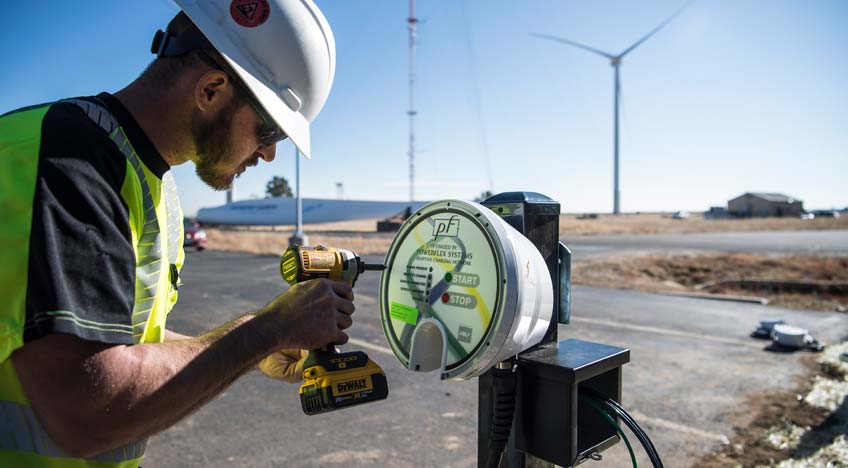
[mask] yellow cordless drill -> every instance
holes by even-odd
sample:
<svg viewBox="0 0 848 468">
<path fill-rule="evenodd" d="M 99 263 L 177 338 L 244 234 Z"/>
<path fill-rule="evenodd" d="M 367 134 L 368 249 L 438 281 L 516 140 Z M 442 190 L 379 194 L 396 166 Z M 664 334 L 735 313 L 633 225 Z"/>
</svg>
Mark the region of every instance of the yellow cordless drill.
<svg viewBox="0 0 848 468">
<path fill-rule="evenodd" d="M 331 343 L 320 349 L 311 350 L 303 366 L 303 383 L 299 391 L 303 411 L 309 416 L 387 398 L 388 390 L 385 372 L 362 351 L 339 353 Z M 306 247 L 296 245 L 287 249 L 282 257 L 280 265 L 282 277 L 291 285 L 311 279 L 322 278 L 348 282 L 353 286 L 359 275 L 367 270 L 384 270 L 386 266 L 379 264 L 367 264 L 356 254 L 348 250 L 322 246 Z"/>
</svg>

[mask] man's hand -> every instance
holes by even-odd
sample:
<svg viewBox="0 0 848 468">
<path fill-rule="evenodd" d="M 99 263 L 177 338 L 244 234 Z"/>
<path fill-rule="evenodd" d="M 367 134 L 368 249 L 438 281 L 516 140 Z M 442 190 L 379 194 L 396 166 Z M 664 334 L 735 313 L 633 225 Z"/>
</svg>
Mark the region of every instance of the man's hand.
<svg viewBox="0 0 848 468">
<path fill-rule="evenodd" d="M 349 339 L 342 330 L 347 329 L 352 323 L 351 315 L 354 311 L 352 287 L 348 284 L 324 279 L 317 279 L 296 284 L 288 291 L 264 307 L 259 314 L 278 314 L 286 327 L 292 343 L 299 345 L 299 348 L 280 350 L 268 356 L 259 363 L 258 368 L 269 377 L 291 383 L 302 382 L 303 365 L 309 352 L 300 348 L 315 349 L 330 344 L 343 344 Z"/>
<path fill-rule="evenodd" d="M 348 340 L 348 335 L 342 331 L 350 327 L 352 323 L 351 315 L 355 309 L 353 302 L 354 297 L 352 287 L 346 283 L 324 279 L 315 279 L 296 284 L 259 311 L 258 315 L 272 315 L 280 326 L 281 344 L 283 349 L 316 349 L 331 344 L 345 344 Z"/>
<path fill-rule="evenodd" d="M 271 378 L 291 383 L 297 383 L 303 380 L 303 365 L 308 355 L 308 351 L 297 349 L 292 350 L 282 350 L 268 356 L 259 363 L 258 368 L 266 375 Z"/>
</svg>

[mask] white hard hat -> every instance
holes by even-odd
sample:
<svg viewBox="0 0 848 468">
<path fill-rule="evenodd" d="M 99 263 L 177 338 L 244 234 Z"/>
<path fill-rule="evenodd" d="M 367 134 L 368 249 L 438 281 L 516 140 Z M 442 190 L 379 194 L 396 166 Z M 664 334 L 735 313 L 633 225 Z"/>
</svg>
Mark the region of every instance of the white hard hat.
<svg viewBox="0 0 848 468">
<path fill-rule="evenodd" d="M 244 82 L 257 101 L 306 157 L 310 158 L 310 122 L 314 120 L 326 101 L 334 78 L 335 64 L 335 44 L 333 34 L 324 16 L 311 0 L 176 0 L 177 4 L 189 17 Z"/>
</svg>

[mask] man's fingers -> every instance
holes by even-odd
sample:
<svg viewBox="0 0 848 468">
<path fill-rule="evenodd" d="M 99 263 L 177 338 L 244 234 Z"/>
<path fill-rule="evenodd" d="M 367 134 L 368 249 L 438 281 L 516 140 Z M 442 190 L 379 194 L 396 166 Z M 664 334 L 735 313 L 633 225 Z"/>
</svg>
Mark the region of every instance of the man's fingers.
<svg viewBox="0 0 848 468">
<path fill-rule="evenodd" d="M 352 324 L 352 318 L 348 315 L 342 314 L 338 314 L 337 317 L 337 323 L 340 330 L 343 330 L 349 328 Z"/>
<path fill-rule="evenodd" d="M 335 281 L 330 281 L 333 289 L 337 295 L 350 301 L 354 301 L 354 296 L 352 287 L 348 284 L 343 282 Z"/>
<path fill-rule="evenodd" d="M 343 301 L 338 301 L 337 309 L 344 314 L 349 315 L 353 313 L 355 309 L 355 305 L 351 302 L 342 300 Z"/>
<path fill-rule="evenodd" d="M 334 344 L 338 345 L 342 345 L 348 342 L 348 338 L 349 339 L 347 334 L 341 331 L 340 330 L 333 341 Z"/>
</svg>

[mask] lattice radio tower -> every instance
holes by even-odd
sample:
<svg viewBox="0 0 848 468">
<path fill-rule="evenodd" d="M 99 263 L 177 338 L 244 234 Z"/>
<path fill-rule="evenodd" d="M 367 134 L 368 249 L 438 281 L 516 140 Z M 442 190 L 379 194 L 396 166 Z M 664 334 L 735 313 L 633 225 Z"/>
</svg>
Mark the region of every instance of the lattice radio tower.
<svg viewBox="0 0 848 468">
<path fill-rule="evenodd" d="M 409 32 L 409 109 L 407 113 L 409 117 L 409 148 L 408 152 L 409 160 L 409 200 L 414 202 L 414 164 L 415 148 L 414 125 L 414 119 L 417 113 L 414 106 L 415 58 L 415 50 L 416 28 L 418 20 L 415 16 L 415 0 L 410 0 L 410 13 L 407 19 Z"/>
</svg>

